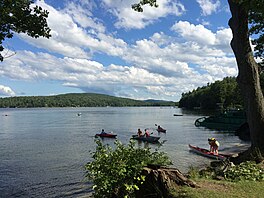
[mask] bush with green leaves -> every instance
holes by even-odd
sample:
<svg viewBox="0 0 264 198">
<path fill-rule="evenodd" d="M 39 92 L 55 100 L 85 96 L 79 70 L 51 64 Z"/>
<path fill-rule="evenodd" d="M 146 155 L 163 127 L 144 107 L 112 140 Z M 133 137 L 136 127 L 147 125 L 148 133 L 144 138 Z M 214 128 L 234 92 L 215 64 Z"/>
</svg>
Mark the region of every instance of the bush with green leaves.
<svg viewBox="0 0 264 198">
<path fill-rule="evenodd" d="M 248 161 L 235 166 L 230 168 L 224 175 L 227 180 L 234 181 L 248 180 L 253 181 L 259 181 L 264 180 L 264 170 L 254 162 Z"/>
<path fill-rule="evenodd" d="M 93 187 L 94 191 L 94 197 L 98 197 L 102 198 L 107 197 L 133 197 L 136 190 L 139 190 L 141 184 L 144 182 L 145 178 L 141 173 L 143 167 L 149 164 L 167 165 L 172 164 L 170 160 L 167 155 L 163 152 L 158 151 L 156 150 L 151 152 L 151 148 L 136 148 L 134 141 L 130 141 L 128 145 L 123 145 L 120 141 L 116 140 L 115 143 L 115 149 L 108 145 L 104 145 L 100 140 L 96 140 L 97 145 L 96 150 L 93 154 L 93 161 L 86 164 L 85 168 L 87 172 L 86 177 L 92 181 L 94 185 Z"/>
</svg>

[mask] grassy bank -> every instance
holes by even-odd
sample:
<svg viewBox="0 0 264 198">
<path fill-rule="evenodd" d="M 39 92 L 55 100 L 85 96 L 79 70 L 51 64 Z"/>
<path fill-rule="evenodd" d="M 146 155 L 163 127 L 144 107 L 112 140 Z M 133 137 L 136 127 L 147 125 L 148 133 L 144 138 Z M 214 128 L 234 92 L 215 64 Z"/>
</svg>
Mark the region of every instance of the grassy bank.
<svg viewBox="0 0 264 198">
<path fill-rule="evenodd" d="M 196 179 L 194 180 L 200 187 L 201 188 L 180 187 L 176 190 L 173 191 L 173 197 L 176 198 L 180 197 L 193 198 L 224 198 L 222 197 L 229 198 L 262 198 L 264 193 L 264 181 L 242 181 L 238 182 L 218 181 L 210 179 Z"/>
<path fill-rule="evenodd" d="M 220 165 L 218 168 L 208 167 L 200 171 L 195 168 L 190 168 L 189 175 L 190 179 L 194 181 L 198 184 L 199 188 L 192 188 L 184 186 L 181 186 L 173 190 L 173 197 L 175 198 L 179 197 L 198 198 L 211 198 L 209 197 L 216 198 L 236 198 L 262 198 L 264 194 L 264 162 L 257 164 L 252 161 L 247 161 L 235 166 L 231 166 L 224 172 L 220 171 L 219 167 L 225 167 Z M 228 164 L 225 162 L 220 162 L 219 165 L 224 164 Z"/>
</svg>

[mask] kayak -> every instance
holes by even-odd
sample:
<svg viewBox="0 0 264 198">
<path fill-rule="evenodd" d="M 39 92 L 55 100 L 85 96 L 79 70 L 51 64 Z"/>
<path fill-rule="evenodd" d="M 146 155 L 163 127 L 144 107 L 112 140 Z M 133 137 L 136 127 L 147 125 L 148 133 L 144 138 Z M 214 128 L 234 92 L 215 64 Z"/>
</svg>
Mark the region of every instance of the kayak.
<svg viewBox="0 0 264 198">
<path fill-rule="evenodd" d="M 155 129 L 159 132 L 161 132 L 166 133 L 166 129 L 160 128 Z"/>
<path fill-rule="evenodd" d="M 132 138 L 130 139 L 134 139 L 147 142 L 152 143 L 157 143 L 160 138 L 161 137 L 154 136 L 150 136 L 146 137 L 144 136 L 132 135 Z"/>
<path fill-rule="evenodd" d="M 116 138 L 117 135 L 116 134 L 108 133 L 99 133 L 101 134 L 96 134 L 95 137 L 105 137 L 112 138 Z"/>
<path fill-rule="evenodd" d="M 191 151 L 203 156 L 210 158 L 216 159 L 219 160 L 223 160 L 227 158 L 227 156 L 220 154 L 216 155 L 218 154 L 211 153 L 209 150 L 202 148 L 198 148 L 200 147 L 194 146 L 189 144 L 189 149 L 190 147 Z"/>
</svg>

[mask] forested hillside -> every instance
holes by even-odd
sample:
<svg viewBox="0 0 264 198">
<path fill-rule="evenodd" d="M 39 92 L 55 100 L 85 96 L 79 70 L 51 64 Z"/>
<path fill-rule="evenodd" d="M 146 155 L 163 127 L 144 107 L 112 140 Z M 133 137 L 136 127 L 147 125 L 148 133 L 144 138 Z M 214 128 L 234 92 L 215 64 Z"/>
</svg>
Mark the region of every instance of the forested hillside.
<svg viewBox="0 0 264 198">
<path fill-rule="evenodd" d="M 134 100 L 126 98 L 123 98 L 106 95 L 101 94 L 87 93 L 75 93 L 71 94 L 65 94 L 50 96 L 34 96 L 16 97 L 0 98 L 0 108 L 21 108 L 44 107 L 96 107 L 113 106 L 117 107 L 130 106 L 175 106 L 175 102 L 162 101 L 150 100 L 146 101 Z"/>
<path fill-rule="evenodd" d="M 190 109 L 192 109 L 198 107 L 202 109 L 214 109 L 219 108 L 222 106 L 223 108 L 232 107 L 242 106 L 242 100 L 241 96 L 235 77 L 226 77 L 221 81 L 217 81 L 211 84 L 207 84 L 207 86 L 199 87 L 196 89 L 187 93 L 183 93 L 181 98 L 179 102 L 179 107 L 184 107 Z"/>
<path fill-rule="evenodd" d="M 189 109 L 197 108 L 206 109 L 228 108 L 230 107 L 234 108 L 235 107 L 239 107 L 239 108 L 243 107 L 243 103 L 240 91 L 235 77 L 226 77 L 221 81 L 217 81 L 213 83 L 209 84 L 208 82 L 207 86 L 199 87 L 196 89 L 192 91 L 185 93 L 183 93 L 181 98 L 179 102 L 179 107 L 183 107 Z M 264 75 L 263 72 L 260 76 L 260 80 L 262 89 L 263 92 L 264 84 Z"/>
</svg>

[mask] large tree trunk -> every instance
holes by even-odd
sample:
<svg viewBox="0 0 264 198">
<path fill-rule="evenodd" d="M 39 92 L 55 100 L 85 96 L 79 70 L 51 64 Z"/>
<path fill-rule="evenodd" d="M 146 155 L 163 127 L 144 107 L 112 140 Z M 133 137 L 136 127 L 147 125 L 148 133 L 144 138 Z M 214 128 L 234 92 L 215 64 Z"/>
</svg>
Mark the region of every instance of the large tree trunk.
<svg viewBox="0 0 264 198">
<path fill-rule="evenodd" d="M 248 21 L 248 11 L 245 6 L 240 4 L 233 0 L 228 0 L 230 7 L 232 17 L 229 21 L 229 25 L 232 30 L 233 38 L 231 42 L 231 46 L 234 52 L 236 59 L 239 73 L 238 74 L 237 81 L 241 91 L 247 116 L 247 120 L 249 125 L 251 141 L 251 151 L 256 150 L 261 152 L 264 157 L 264 101 L 263 96 L 260 85 L 259 76 L 259 70 L 258 65 L 254 59 L 253 53 L 250 44 L 249 40 Z"/>
<path fill-rule="evenodd" d="M 176 189 L 180 186 L 187 186 L 195 188 L 199 186 L 194 182 L 185 177 L 178 169 L 174 168 L 162 167 L 153 165 L 149 165 L 149 166 L 144 168 L 141 174 L 146 176 L 145 181 L 141 187 L 140 185 L 140 190 L 136 192 L 136 198 L 167 198 L 171 197 L 170 193 L 172 189 Z"/>
</svg>

